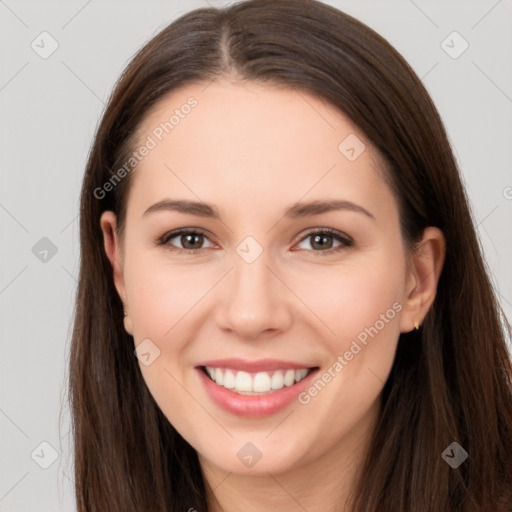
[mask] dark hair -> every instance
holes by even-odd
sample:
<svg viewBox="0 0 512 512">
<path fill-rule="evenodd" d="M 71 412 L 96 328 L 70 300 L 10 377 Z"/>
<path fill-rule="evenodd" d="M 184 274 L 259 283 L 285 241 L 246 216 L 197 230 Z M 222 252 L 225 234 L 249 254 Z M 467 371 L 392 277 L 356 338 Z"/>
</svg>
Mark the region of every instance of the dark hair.
<svg viewBox="0 0 512 512">
<path fill-rule="evenodd" d="M 250 0 L 221 9 L 207 8 L 190 11 L 166 27 L 137 53 L 120 77 L 98 128 L 86 168 L 81 196 L 80 219 L 81 261 L 70 362 L 70 397 L 74 443 L 76 499 L 79 512 L 108 511 L 207 511 L 207 490 L 196 453 L 164 416 L 148 390 L 134 354 L 133 338 L 124 331 L 122 303 L 113 284 L 112 267 L 104 251 L 99 219 L 104 210 L 115 211 L 122 230 L 131 177 L 130 173 L 99 200 L 97 193 L 133 152 L 137 129 L 150 108 L 170 92 L 189 83 L 207 83 L 221 76 L 295 88 L 330 102 L 354 122 L 378 150 L 386 163 L 388 179 L 399 205 L 403 238 L 412 248 L 427 226 L 437 226 L 445 234 L 447 253 L 434 302 L 419 331 L 400 335 L 394 364 L 382 394 L 381 413 L 354 497 L 354 509 L 360 512 L 469 511 L 511 512 L 512 500 L 512 369 L 505 338 L 511 329 L 497 301 L 487 271 L 461 179 L 443 124 L 424 86 L 408 64 L 386 40 L 360 22 L 334 8 L 314 0 Z M 454 440 L 470 454 L 466 462 L 454 470 L 440 456 Z"/>
</svg>

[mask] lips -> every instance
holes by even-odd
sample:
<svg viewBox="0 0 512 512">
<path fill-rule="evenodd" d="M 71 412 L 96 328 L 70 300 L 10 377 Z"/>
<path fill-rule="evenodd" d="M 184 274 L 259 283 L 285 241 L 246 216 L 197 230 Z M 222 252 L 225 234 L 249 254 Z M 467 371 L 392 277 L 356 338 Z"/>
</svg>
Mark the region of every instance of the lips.
<svg viewBox="0 0 512 512">
<path fill-rule="evenodd" d="M 300 392 L 307 388 L 318 369 L 307 364 L 289 361 L 267 359 L 256 361 L 248 361 L 235 358 L 230 359 L 203 361 L 196 369 L 210 398 L 222 409 L 235 415 L 251 417 L 261 417 L 273 414 L 291 404 Z"/>
</svg>

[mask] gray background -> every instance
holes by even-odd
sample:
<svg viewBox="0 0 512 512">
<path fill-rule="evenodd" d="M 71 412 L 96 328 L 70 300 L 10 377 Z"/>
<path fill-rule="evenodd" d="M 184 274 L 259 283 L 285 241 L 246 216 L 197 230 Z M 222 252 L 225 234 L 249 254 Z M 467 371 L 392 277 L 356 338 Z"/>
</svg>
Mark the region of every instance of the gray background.
<svg viewBox="0 0 512 512">
<path fill-rule="evenodd" d="M 185 12 L 198 7 L 227 5 L 226 1 L 68 1 L 64 2 L 0 0 L 1 39 L 0 118 L 1 169 L 0 222 L 2 232 L 0 282 L 1 329 L 0 474 L 0 511 L 74 511 L 72 458 L 69 443 L 69 412 L 65 401 L 70 328 L 78 265 L 78 198 L 86 157 L 97 124 L 115 80 L 136 50 L 168 23 Z M 326 1 L 356 17 L 381 33 L 403 54 L 424 81 L 442 115 L 467 186 L 486 258 L 507 317 L 512 320 L 512 173 L 512 78 L 511 74 L 512 2 L 507 0 L 430 2 L 425 0 L 377 1 Z M 58 42 L 58 49 L 45 60 L 31 48 L 32 41 L 47 52 L 51 41 L 38 36 L 45 30 Z M 470 46 L 458 59 L 447 54 L 441 44 L 452 46 L 452 54 L 461 50 L 463 42 L 448 35 L 457 30 Z M 48 245 L 47 237 L 58 252 L 41 253 Z"/>
</svg>

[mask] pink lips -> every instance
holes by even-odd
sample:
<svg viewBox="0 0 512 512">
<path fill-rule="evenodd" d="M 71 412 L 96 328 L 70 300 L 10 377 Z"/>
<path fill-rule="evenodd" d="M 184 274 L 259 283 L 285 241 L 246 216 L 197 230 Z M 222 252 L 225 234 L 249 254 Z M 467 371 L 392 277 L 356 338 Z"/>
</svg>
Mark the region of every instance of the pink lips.
<svg viewBox="0 0 512 512">
<path fill-rule="evenodd" d="M 210 399 L 218 406 L 225 411 L 238 416 L 257 418 L 269 416 L 276 413 L 290 405 L 302 391 L 308 388 L 319 368 L 314 369 L 302 380 L 290 386 L 261 395 L 242 395 L 217 384 L 207 376 L 203 368 L 207 366 L 217 368 L 227 368 L 250 373 L 276 370 L 285 368 L 292 369 L 313 368 L 309 365 L 280 360 L 263 359 L 258 361 L 248 361 L 237 358 L 214 360 L 205 361 L 196 367 L 199 377 Z"/>
</svg>

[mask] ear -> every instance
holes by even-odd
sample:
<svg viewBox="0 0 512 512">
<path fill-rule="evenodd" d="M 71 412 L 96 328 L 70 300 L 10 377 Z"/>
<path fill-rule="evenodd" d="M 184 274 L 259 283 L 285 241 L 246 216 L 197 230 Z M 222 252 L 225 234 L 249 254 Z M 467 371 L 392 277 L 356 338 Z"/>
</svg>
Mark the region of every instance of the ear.
<svg viewBox="0 0 512 512">
<path fill-rule="evenodd" d="M 444 264 L 446 249 L 445 238 L 441 230 L 435 227 L 429 227 L 424 230 L 423 237 L 408 262 L 408 267 L 403 308 L 400 319 L 400 326 L 401 332 L 408 332 L 414 329 L 416 324 L 421 324 L 423 320 L 434 301 L 436 294 L 438 281 Z"/>
<path fill-rule="evenodd" d="M 124 322 L 125 328 L 128 333 L 133 335 L 133 331 L 129 314 L 128 304 L 125 284 L 123 272 L 123 256 L 121 243 L 117 230 L 117 219 L 115 214 L 111 211 L 105 211 L 101 216 L 100 221 L 100 225 L 103 233 L 104 249 L 113 269 L 113 278 L 116 289 L 123 303 L 125 311 Z"/>
</svg>

